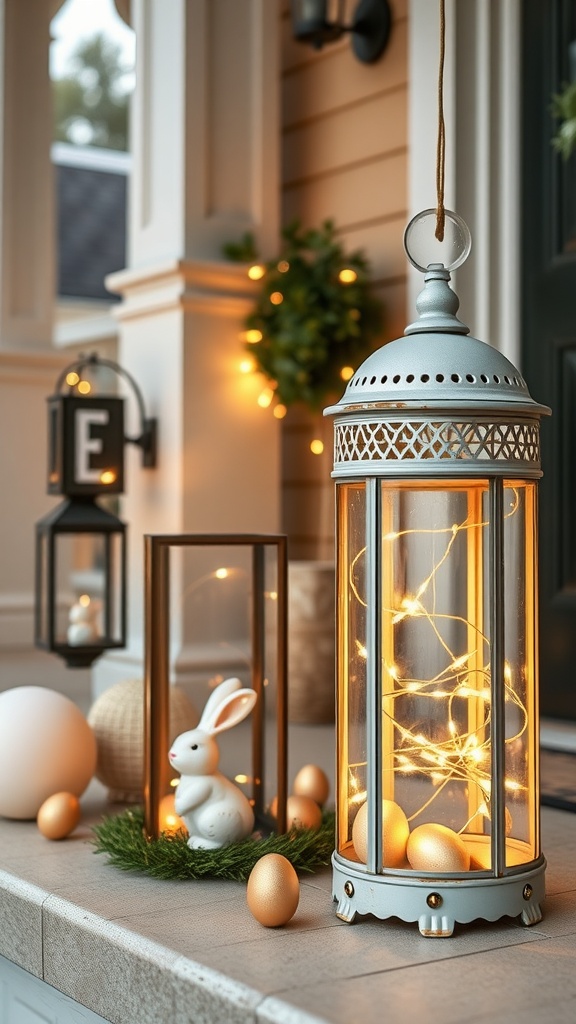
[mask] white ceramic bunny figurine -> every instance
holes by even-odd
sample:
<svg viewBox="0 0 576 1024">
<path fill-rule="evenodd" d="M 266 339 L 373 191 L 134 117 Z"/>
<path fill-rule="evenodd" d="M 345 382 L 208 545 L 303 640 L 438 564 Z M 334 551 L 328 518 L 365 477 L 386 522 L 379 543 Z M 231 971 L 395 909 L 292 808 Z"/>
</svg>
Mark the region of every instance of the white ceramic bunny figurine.
<svg viewBox="0 0 576 1024">
<path fill-rule="evenodd" d="M 170 765 L 182 774 L 175 793 L 175 811 L 183 820 L 189 833 L 188 846 L 192 849 L 216 849 L 249 836 L 254 826 L 254 815 L 251 805 L 242 791 L 218 771 L 219 751 L 214 736 L 220 732 L 231 728 L 243 720 L 251 711 L 258 697 L 254 690 L 243 688 L 239 679 L 231 678 L 221 683 L 210 695 L 197 728 L 177 736 L 169 752 Z"/>
</svg>

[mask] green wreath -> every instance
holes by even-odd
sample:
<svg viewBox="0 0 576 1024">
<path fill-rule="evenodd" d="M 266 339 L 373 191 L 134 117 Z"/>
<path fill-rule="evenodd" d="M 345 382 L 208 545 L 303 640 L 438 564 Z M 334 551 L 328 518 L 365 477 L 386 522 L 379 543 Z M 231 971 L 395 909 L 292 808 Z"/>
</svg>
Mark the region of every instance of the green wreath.
<svg viewBox="0 0 576 1024">
<path fill-rule="evenodd" d="M 283 245 L 276 259 L 250 267 L 249 276 L 260 279 L 260 291 L 253 309 L 244 321 L 246 346 L 258 370 L 264 374 L 274 391 L 276 403 L 288 406 L 300 401 L 315 411 L 341 395 L 345 381 L 369 353 L 382 326 L 382 305 L 373 293 L 367 260 L 359 250 L 348 255 L 336 237 L 333 221 L 326 221 L 320 229 L 303 230 L 297 221 L 284 228 L 282 235 Z M 225 246 L 224 253 L 231 259 L 253 259 L 255 254 L 252 236 L 246 235 L 240 243 Z"/>
</svg>

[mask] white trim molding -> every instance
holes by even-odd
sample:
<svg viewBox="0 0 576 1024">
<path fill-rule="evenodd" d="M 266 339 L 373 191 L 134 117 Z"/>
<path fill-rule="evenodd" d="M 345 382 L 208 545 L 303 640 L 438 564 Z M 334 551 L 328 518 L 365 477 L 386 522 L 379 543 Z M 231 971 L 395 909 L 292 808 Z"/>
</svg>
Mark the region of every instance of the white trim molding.
<svg viewBox="0 0 576 1024">
<path fill-rule="evenodd" d="M 447 132 L 446 145 L 446 207 L 454 209 L 468 222 L 474 243 L 469 261 L 457 272 L 457 289 L 461 303 L 461 318 L 469 325 L 472 333 L 502 351 L 516 366 L 520 357 L 520 286 L 519 282 L 520 236 L 520 0 L 510 0 L 498 5 L 486 0 L 446 0 L 446 60 L 444 99 Z M 409 62 L 410 215 L 435 204 L 436 88 L 438 73 L 438 4 L 425 0 L 410 0 L 409 37 Z M 410 278 L 410 299 L 412 307 L 421 285 L 420 274 Z"/>
</svg>

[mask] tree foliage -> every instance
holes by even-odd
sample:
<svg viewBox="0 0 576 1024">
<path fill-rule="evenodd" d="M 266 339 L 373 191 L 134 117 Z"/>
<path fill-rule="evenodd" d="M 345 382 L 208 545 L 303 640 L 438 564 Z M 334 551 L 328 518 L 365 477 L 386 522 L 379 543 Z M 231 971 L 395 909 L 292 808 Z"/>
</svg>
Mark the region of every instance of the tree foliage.
<svg viewBox="0 0 576 1024">
<path fill-rule="evenodd" d="M 69 74 L 53 83 L 55 140 L 119 150 L 127 150 L 128 118 L 128 95 L 123 84 L 128 69 L 122 65 L 120 47 L 101 33 L 81 41 L 71 57 Z"/>
</svg>

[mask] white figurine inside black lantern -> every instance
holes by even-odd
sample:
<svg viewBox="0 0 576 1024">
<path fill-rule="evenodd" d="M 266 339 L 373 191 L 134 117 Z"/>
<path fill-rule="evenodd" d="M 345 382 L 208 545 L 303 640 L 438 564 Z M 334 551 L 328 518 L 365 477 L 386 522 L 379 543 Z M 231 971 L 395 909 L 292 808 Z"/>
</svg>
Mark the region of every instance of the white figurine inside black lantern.
<svg viewBox="0 0 576 1024">
<path fill-rule="evenodd" d="M 442 262 L 421 266 L 426 284 L 417 304 L 420 317 L 400 338 L 370 356 L 353 376 L 340 403 L 326 411 L 335 416 L 335 477 L 337 497 L 338 713 L 337 724 L 337 847 L 333 860 L 338 917 L 350 922 L 357 913 L 417 921 L 423 935 L 450 936 L 456 923 L 518 914 L 525 925 L 539 921 L 545 871 L 539 835 L 537 664 L 536 489 L 539 476 L 539 419 L 550 410 L 534 402 L 519 371 L 497 350 L 467 335 L 468 329 L 457 319 L 458 299 L 449 287 L 450 272 L 469 252 L 469 234 L 461 219 L 450 213 Z M 423 221 L 432 210 L 413 221 L 412 239 L 417 250 Z"/>
</svg>

